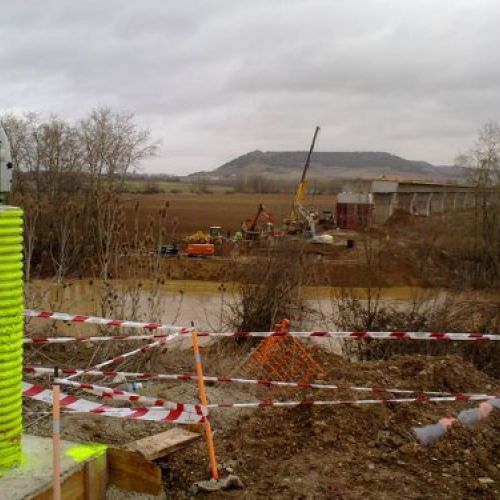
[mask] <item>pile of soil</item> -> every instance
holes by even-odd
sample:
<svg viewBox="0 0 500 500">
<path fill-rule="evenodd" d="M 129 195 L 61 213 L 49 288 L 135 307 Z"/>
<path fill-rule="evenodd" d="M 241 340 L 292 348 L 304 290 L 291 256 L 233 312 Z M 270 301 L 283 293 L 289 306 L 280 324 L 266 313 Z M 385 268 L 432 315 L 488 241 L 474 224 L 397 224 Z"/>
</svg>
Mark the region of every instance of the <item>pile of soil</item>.
<svg viewBox="0 0 500 500">
<path fill-rule="evenodd" d="M 455 415 L 462 409 L 476 407 L 478 403 L 457 402 L 449 403 L 386 404 L 365 406 L 305 407 L 292 409 L 266 408 L 246 410 L 218 409 L 211 412 L 217 456 L 223 474 L 235 473 L 243 480 L 245 490 L 211 494 L 211 498 L 402 498 L 498 498 L 500 494 L 500 449 L 496 444 L 500 436 L 500 411 L 495 410 L 488 419 L 473 427 L 454 426 L 441 440 L 428 447 L 418 444 L 411 431 L 411 427 L 436 423 L 442 417 Z M 322 380 L 338 383 L 435 391 L 500 393 L 500 383 L 457 356 L 434 358 L 423 356 L 403 356 L 383 361 L 353 363 L 316 347 L 313 355 L 323 368 Z M 64 415 L 62 430 L 64 439 L 122 444 L 165 430 L 165 425 L 86 415 Z M 201 440 L 189 448 L 175 453 L 163 462 L 167 498 L 190 498 L 192 483 L 209 477 L 208 460 L 205 442 Z M 207 385 L 210 403 L 269 399 L 269 388 L 226 383 Z M 383 394 L 283 389 L 271 396 L 276 399 L 382 399 Z M 235 367 L 241 365 L 241 351 L 226 349 L 215 356 L 217 349 L 209 346 L 201 350 L 207 374 L 230 375 L 229 359 Z M 196 384 L 163 382 L 147 385 L 142 393 L 173 400 L 196 401 Z M 192 372 L 192 357 L 174 351 L 160 353 L 150 362 L 152 370 L 166 372 Z M 50 420 L 34 414 L 26 417 L 27 432 L 50 436 Z M 28 411 L 48 410 L 44 404 L 26 401 Z M 51 351 L 51 356 L 62 357 L 67 354 L 62 347 Z"/>
<path fill-rule="evenodd" d="M 321 407 L 286 409 L 271 408 L 247 411 L 230 427 L 219 428 L 215 438 L 219 462 L 242 479 L 246 487 L 243 492 L 221 493 L 211 497 L 266 498 L 428 498 L 497 498 L 500 493 L 500 450 L 496 445 L 500 431 L 500 412 L 494 413 L 482 423 L 473 427 L 454 426 L 443 439 L 428 447 L 423 447 L 412 436 L 411 427 L 435 423 L 442 417 L 455 415 L 464 408 L 477 406 L 477 402 L 442 404 L 406 404 L 357 407 Z M 376 384 L 404 388 L 450 391 L 494 391 L 499 389 L 499 384 L 457 357 L 438 359 L 403 357 L 388 362 L 350 363 L 325 353 L 323 363 L 329 380 L 367 385 Z M 208 474 L 207 455 L 204 443 L 199 443 L 188 452 L 176 454 L 168 464 L 167 491 L 175 498 L 188 498 L 190 484 Z M 346 398 L 353 396 L 323 391 L 314 395 L 319 399 Z M 215 422 L 219 412 L 232 410 L 219 410 L 212 413 Z M 373 397 L 357 393 L 354 397 Z"/>
</svg>

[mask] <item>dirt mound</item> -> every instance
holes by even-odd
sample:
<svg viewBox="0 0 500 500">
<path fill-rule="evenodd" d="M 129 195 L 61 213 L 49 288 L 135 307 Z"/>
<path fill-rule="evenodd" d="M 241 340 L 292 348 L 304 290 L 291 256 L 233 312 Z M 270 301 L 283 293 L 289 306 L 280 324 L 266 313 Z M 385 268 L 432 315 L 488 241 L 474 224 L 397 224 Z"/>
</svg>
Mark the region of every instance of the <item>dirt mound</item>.
<svg viewBox="0 0 500 500">
<path fill-rule="evenodd" d="M 407 226 L 416 220 L 416 216 L 411 214 L 407 211 L 399 209 L 396 209 L 394 212 L 386 222 L 384 227 L 392 227 Z"/>
<path fill-rule="evenodd" d="M 455 415 L 463 409 L 476 407 L 478 403 L 457 402 L 321 407 L 238 409 L 214 409 L 211 414 L 218 459 L 224 471 L 236 473 L 246 485 L 243 491 L 212 494 L 211 498 L 381 498 L 497 498 L 500 494 L 500 449 L 496 444 L 500 436 L 500 411 L 494 410 L 490 417 L 475 427 L 455 426 L 440 440 L 430 447 L 422 447 L 411 434 L 411 427 L 436 423 L 442 417 Z M 313 354 L 323 368 L 323 379 L 331 382 L 364 386 L 380 386 L 417 390 L 500 393 L 500 383 L 457 356 L 434 358 L 423 356 L 403 356 L 384 361 L 354 363 L 315 347 Z M 84 415 L 65 415 L 63 422 L 63 438 L 75 440 L 124 443 L 165 430 L 164 424 L 132 421 Z M 164 463 L 167 494 L 172 498 L 189 498 L 191 484 L 209 477 L 208 460 L 204 441 L 200 441 L 187 450 L 174 454 Z M 216 403 L 270 398 L 267 387 L 226 383 L 207 385 L 209 402 Z M 236 347 L 220 351 L 218 346 L 208 346 L 202 352 L 207 374 L 239 376 L 230 369 L 242 364 L 242 353 Z M 196 401 L 196 384 L 163 382 L 146 385 L 143 393 L 173 400 Z M 159 354 L 150 361 L 153 371 L 174 372 L 192 372 L 192 360 L 174 351 Z M 313 391 L 309 389 L 293 394 L 294 399 L 381 399 L 388 394 L 339 391 Z M 26 416 L 27 431 L 50 436 L 49 419 L 38 416 L 36 412 L 47 409 L 42 404 L 28 401 L 25 406 L 36 413 Z M 289 392 L 272 396 L 286 398 Z M 132 369 L 143 369 L 139 364 Z"/>
<path fill-rule="evenodd" d="M 433 423 L 443 416 L 452 415 L 467 407 L 474 407 L 474 403 L 452 404 L 399 404 L 359 407 L 337 407 L 282 409 L 262 409 L 249 411 L 238 419 L 233 429 L 223 428 L 215 435 L 219 461 L 234 470 L 246 484 L 246 492 L 238 494 L 240 498 L 457 498 L 473 497 L 494 498 L 500 494 L 500 451 L 495 443 L 500 434 L 500 412 L 494 414 L 485 422 L 472 428 L 454 427 L 442 440 L 427 448 L 417 443 L 411 433 L 411 427 Z M 323 362 L 330 380 L 368 385 L 391 385 L 395 387 L 449 391 L 498 389 L 498 384 L 457 357 L 438 359 L 403 357 L 389 362 L 351 363 L 325 354 Z M 204 446 L 201 442 L 191 454 L 176 454 L 169 466 L 168 488 L 175 498 L 182 498 L 193 479 L 207 474 L 207 460 Z M 323 391 L 314 395 L 317 399 L 349 398 L 354 396 Z"/>
</svg>

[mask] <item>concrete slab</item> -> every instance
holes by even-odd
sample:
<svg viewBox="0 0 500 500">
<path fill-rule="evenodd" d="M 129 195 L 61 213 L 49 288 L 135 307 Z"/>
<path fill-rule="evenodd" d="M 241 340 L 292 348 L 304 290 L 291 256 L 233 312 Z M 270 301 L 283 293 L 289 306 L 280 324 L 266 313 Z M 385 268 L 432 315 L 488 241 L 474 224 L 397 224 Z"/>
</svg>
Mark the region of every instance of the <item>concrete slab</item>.
<svg viewBox="0 0 500 500">
<path fill-rule="evenodd" d="M 1 497 L 13 500 L 32 498 L 50 488 L 52 481 L 52 439 L 48 438 L 29 435 L 24 435 L 22 440 L 23 454 L 23 462 L 17 467 L 7 471 L 0 478 L 0 487 Z M 63 440 L 61 444 L 61 468 L 63 481 L 83 469 L 87 462 L 106 453 L 105 445 L 85 444 L 75 443 Z"/>
</svg>

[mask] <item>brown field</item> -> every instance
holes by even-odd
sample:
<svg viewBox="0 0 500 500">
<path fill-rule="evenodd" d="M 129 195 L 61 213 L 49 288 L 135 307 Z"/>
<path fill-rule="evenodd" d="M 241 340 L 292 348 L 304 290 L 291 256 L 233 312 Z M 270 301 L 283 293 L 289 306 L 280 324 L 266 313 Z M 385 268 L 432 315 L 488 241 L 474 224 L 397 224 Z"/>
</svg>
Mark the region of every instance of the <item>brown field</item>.
<svg viewBox="0 0 500 500">
<path fill-rule="evenodd" d="M 141 194 L 127 193 L 122 195 L 122 199 L 127 215 L 127 221 L 132 223 L 134 206 L 139 202 L 139 220 L 142 228 L 151 218 L 156 222 L 160 211 L 169 201 L 168 218 L 167 228 L 171 229 L 175 217 L 179 222 L 176 232 L 176 237 L 182 237 L 193 233 L 199 230 L 208 231 L 209 226 L 221 226 L 232 233 L 239 230 L 242 220 L 254 217 L 259 203 L 263 203 L 269 213 L 273 215 L 275 224 L 279 227 L 284 219 L 289 213 L 293 198 L 293 194 L 276 194 L 222 193 L 206 194 L 184 193 Z M 335 195 L 309 195 L 305 201 L 305 205 L 319 209 L 334 209 L 335 203 Z"/>
<path fill-rule="evenodd" d="M 214 194 L 180 193 L 158 194 L 128 193 L 122 195 L 122 202 L 127 215 L 126 220 L 129 231 L 133 231 L 136 216 L 140 230 L 148 233 L 149 220 L 153 222 L 153 239 L 146 238 L 146 245 L 153 251 L 157 243 L 159 213 L 169 201 L 166 224 L 167 232 L 166 238 L 162 236 L 162 243 L 178 242 L 182 251 L 186 250 L 180 240 L 200 230 L 207 232 L 210 226 L 221 226 L 232 235 L 239 230 L 242 221 L 255 215 L 258 204 L 262 203 L 273 217 L 276 227 L 280 228 L 291 207 L 292 194 L 277 194 L 220 193 Z M 314 286 L 366 286 L 366 261 L 362 247 L 358 244 L 356 249 L 347 249 L 345 243 L 347 238 L 358 238 L 355 232 L 335 231 L 336 244 L 330 248 L 314 246 L 302 248 L 307 255 L 303 262 L 307 270 L 303 278 L 303 284 Z M 251 261 L 246 258 L 245 264 L 236 262 L 231 251 L 235 247 L 227 245 L 216 249 L 216 258 L 204 260 L 182 258 L 161 260 L 161 270 L 169 279 L 215 281 L 238 280 L 238 275 L 245 274 L 244 267 L 253 268 L 265 253 L 259 253 L 259 248 L 253 248 Z M 385 273 L 382 282 L 384 286 L 428 285 L 424 280 L 416 276 L 414 266 L 407 258 L 390 252 L 379 262 Z M 333 195 L 307 196 L 304 205 L 321 210 L 334 208 L 337 198 Z M 148 277 L 149 269 L 146 265 L 144 278 Z M 173 231 L 175 219 L 179 221 L 177 228 Z M 320 250 L 324 258 L 318 260 Z M 138 203 L 137 217 L 134 208 Z"/>
</svg>

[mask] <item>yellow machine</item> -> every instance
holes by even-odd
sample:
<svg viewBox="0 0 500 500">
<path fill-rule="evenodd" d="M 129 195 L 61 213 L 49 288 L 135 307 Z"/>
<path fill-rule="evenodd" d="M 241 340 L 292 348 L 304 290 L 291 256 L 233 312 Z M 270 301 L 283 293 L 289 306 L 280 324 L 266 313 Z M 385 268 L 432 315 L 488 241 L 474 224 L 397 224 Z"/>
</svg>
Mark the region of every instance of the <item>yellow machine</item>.
<svg viewBox="0 0 500 500">
<path fill-rule="evenodd" d="M 224 229 L 220 226 L 211 226 L 208 233 L 200 230 L 194 233 L 185 239 L 190 243 L 221 243 L 225 238 Z"/>
<path fill-rule="evenodd" d="M 187 237 L 186 240 L 190 243 L 209 243 L 210 239 L 210 238 L 209 234 L 200 230 L 196 232 Z"/>
<path fill-rule="evenodd" d="M 315 130 L 310 148 L 302 174 L 302 175 L 297 187 L 290 215 L 285 221 L 286 229 L 289 234 L 295 234 L 301 231 L 302 222 L 299 218 L 304 215 L 304 209 L 302 205 L 308 182 L 307 182 L 306 177 L 310 164 L 311 157 L 314 149 L 315 144 L 320 128 L 318 125 Z M 306 218 L 306 223 L 310 222 Z"/>
<path fill-rule="evenodd" d="M 225 238 L 225 234 L 223 228 L 220 226 L 211 226 L 209 229 L 209 237 L 210 243 L 221 243 Z"/>
</svg>

